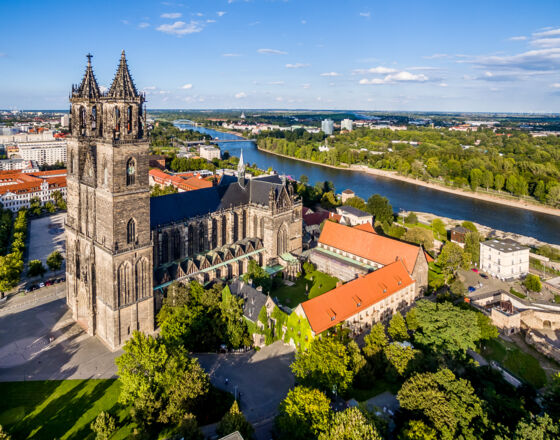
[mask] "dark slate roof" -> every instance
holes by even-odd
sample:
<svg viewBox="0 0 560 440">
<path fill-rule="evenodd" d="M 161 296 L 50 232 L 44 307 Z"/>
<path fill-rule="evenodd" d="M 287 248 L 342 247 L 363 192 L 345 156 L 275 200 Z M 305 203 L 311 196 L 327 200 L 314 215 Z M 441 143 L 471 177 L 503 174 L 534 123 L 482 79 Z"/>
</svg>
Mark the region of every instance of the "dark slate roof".
<svg viewBox="0 0 560 440">
<path fill-rule="evenodd" d="M 202 216 L 222 209 L 226 209 L 251 202 L 268 205 L 270 190 L 274 189 L 276 199 L 282 190 L 283 182 L 277 175 L 247 180 L 244 187 L 239 184 L 235 176 L 223 176 L 219 185 L 213 187 L 150 198 L 150 222 L 152 230 L 160 225 L 165 225 L 186 220 L 193 217 Z"/>
<path fill-rule="evenodd" d="M 349 214 L 360 217 L 367 216 L 371 216 L 371 214 L 354 207 L 346 205 L 343 205 L 336 209 L 340 209 L 343 212 L 349 213 Z"/>
<path fill-rule="evenodd" d="M 528 249 L 527 247 L 520 244 L 512 239 L 507 238 L 502 240 L 497 240 L 495 239 L 483 242 L 481 244 L 488 246 L 501 252 L 508 253 Z"/>
<path fill-rule="evenodd" d="M 234 280 L 229 287 L 232 294 L 244 299 L 243 312 L 245 317 L 253 322 L 257 322 L 260 311 L 267 301 L 267 296 L 244 282 L 239 280 Z"/>
</svg>

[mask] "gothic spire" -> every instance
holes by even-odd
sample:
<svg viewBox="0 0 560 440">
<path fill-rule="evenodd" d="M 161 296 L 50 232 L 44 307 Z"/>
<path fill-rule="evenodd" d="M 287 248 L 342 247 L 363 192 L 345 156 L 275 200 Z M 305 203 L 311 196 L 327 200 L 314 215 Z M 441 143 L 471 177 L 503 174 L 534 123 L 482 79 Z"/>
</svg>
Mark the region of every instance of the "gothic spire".
<svg viewBox="0 0 560 440">
<path fill-rule="evenodd" d="M 121 56 L 120 62 L 113 82 L 107 94 L 108 97 L 115 98 L 135 98 L 139 96 L 129 71 L 125 55 L 125 51 L 123 49 Z"/>
<path fill-rule="evenodd" d="M 101 93 L 99 88 L 92 68 L 91 61 L 92 55 L 88 53 L 86 56 L 88 59 L 88 61 L 84 77 L 81 83 L 78 87 L 73 89 L 73 96 L 78 98 L 97 99 L 99 98 Z"/>
</svg>

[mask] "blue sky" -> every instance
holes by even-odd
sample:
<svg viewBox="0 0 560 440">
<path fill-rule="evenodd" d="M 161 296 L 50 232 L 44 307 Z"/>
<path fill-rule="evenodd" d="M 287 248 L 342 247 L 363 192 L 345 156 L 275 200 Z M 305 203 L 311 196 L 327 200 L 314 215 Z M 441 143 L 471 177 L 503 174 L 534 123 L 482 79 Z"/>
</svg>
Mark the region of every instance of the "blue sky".
<svg viewBox="0 0 560 440">
<path fill-rule="evenodd" d="M 130 68 L 138 88 L 147 91 L 149 108 L 284 108 L 453 111 L 560 112 L 560 0 L 509 1 L 495 0 L 463 2 L 402 0 L 398 2 L 353 0 L 273 0 L 83 1 L 4 1 L 0 3 L 0 108 L 67 109 L 70 85 L 80 81 L 85 67 L 87 51 L 93 53 L 94 70 L 100 86 L 110 86 L 122 49 L 126 50 Z"/>
</svg>

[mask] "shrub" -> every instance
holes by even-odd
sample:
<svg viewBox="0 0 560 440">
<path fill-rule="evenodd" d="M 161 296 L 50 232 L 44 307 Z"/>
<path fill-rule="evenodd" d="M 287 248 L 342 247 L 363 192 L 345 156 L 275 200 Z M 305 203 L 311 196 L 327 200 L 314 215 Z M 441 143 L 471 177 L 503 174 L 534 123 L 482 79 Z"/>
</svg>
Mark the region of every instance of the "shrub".
<svg viewBox="0 0 560 440">
<path fill-rule="evenodd" d="M 90 425 L 91 430 L 96 434 L 96 440 L 108 440 L 111 436 L 117 429 L 115 418 L 105 411 L 102 411 Z"/>
<path fill-rule="evenodd" d="M 523 283 L 526 288 L 531 291 L 538 292 L 542 291 L 542 285 L 539 276 L 531 274 L 528 274 L 525 279 Z"/>
</svg>

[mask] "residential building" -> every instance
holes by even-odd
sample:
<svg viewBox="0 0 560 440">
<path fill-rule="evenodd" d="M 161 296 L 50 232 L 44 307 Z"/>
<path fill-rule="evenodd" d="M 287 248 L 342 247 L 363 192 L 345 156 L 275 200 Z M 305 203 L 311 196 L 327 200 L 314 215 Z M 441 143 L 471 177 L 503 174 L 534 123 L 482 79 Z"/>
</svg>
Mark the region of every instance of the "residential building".
<svg viewBox="0 0 560 440">
<path fill-rule="evenodd" d="M 67 128 L 69 127 L 69 116 L 68 114 L 64 114 L 60 119 L 60 123 L 62 127 Z"/>
<path fill-rule="evenodd" d="M 351 330 L 353 336 L 359 334 L 370 328 L 374 324 L 381 321 L 386 321 L 397 311 L 403 310 L 410 306 L 418 296 L 415 282 L 408 272 L 402 260 L 399 259 L 375 271 L 340 286 L 332 290 L 298 305 L 293 312 L 307 319 L 311 327 L 313 337 L 339 324 Z"/>
<path fill-rule="evenodd" d="M 341 122 L 341 130 L 353 131 L 353 121 L 350 119 L 343 119 Z"/>
<path fill-rule="evenodd" d="M 173 186 L 180 192 L 190 191 L 212 187 L 217 178 L 212 175 L 211 177 L 205 177 L 200 173 L 196 172 L 192 172 L 172 174 L 167 173 L 157 168 L 149 170 L 149 182 L 150 186 L 158 185 L 163 186 Z"/>
<path fill-rule="evenodd" d="M 470 232 L 472 232 L 470 230 L 462 226 L 455 226 L 450 232 L 450 237 L 451 241 L 456 243 L 462 246 L 463 247 L 465 243 L 466 235 Z"/>
<path fill-rule="evenodd" d="M 321 130 L 327 135 L 331 135 L 333 134 L 333 130 L 334 124 L 333 120 L 329 119 L 326 119 L 321 122 Z"/>
<path fill-rule="evenodd" d="M 15 158 L 11 158 L 13 159 L 8 159 L 0 160 L 0 171 L 5 170 L 17 170 L 36 171 L 40 171 L 36 161 L 19 159 Z"/>
<path fill-rule="evenodd" d="M 354 226 L 362 224 L 367 223 L 373 224 L 373 217 L 370 213 L 366 212 L 354 207 L 344 205 L 336 208 L 337 214 L 340 216 L 339 223 L 350 226 Z"/>
<path fill-rule="evenodd" d="M 522 245 L 511 239 L 500 240 L 494 239 L 480 243 L 480 268 L 484 271 L 493 276 L 503 280 L 511 280 L 521 278 L 528 274 L 529 270 L 529 248 Z"/>
<path fill-rule="evenodd" d="M 46 171 L 29 173 L 8 171 L 0 171 L 0 204 L 5 208 L 15 212 L 22 208 L 29 208 L 31 199 L 38 198 L 42 204 L 55 201 L 53 195 L 55 191 L 59 191 L 64 199 L 66 198 L 66 170 L 54 170 L 52 171 Z"/>
<path fill-rule="evenodd" d="M 369 223 L 352 227 L 333 222 L 326 221 L 318 241 L 318 246 L 311 251 L 310 260 L 320 271 L 327 273 L 344 281 L 348 281 L 392 263 L 398 259 L 402 261 L 411 277 L 416 281 L 416 288 L 421 292 L 427 288 L 428 282 L 428 263 L 433 260 L 421 247 L 376 234 L 371 224 Z"/>
<path fill-rule="evenodd" d="M 221 153 L 220 149 L 215 146 L 209 145 L 201 145 L 199 148 L 199 156 L 209 161 L 211 161 L 214 159 L 221 159 Z"/>
<path fill-rule="evenodd" d="M 22 159 L 35 161 L 40 165 L 53 165 L 58 162 L 61 163 L 66 163 L 67 143 L 65 140 L 56 140 L 54 141 L 43 141 L 19 143 L 17 145 L 19 149 L 19 153 Z"/>
</svg>

